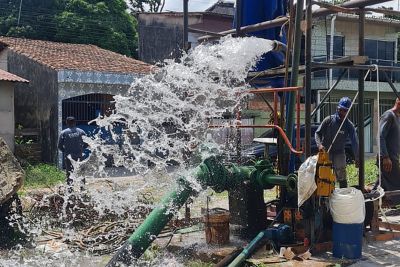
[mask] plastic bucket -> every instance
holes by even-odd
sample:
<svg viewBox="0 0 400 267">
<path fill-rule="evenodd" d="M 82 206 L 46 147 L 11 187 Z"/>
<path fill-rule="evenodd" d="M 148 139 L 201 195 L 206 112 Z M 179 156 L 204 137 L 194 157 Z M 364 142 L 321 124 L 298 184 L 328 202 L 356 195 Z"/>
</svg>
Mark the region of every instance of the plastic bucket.
<svg viewBox="0 0 400 267">
<path fill-rule="evenodd" d="M 222 213 L 218 213 L 205 215 L 203 219 L 204 219 L 205 228 L 206 242 L 209 244 L 218 244 L 220 245 L 229 243 L 230 233 L 229 225 L 230 217 L 230 212 L 224 212 Z"/>
<path fill-rule="evenodd" d="M 363 223 L 357 224 L 345 224 L 333 222 L 333 256 L 337 258 L 357 259 L 361 257 L 362 253 L 363 227 Z"/>
</svg>

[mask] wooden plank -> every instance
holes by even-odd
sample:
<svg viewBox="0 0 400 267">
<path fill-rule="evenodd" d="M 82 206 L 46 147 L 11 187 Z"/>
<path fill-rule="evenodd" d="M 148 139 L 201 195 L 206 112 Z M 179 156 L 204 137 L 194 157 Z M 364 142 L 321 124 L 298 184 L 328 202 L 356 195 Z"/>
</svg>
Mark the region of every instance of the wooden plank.
<svg viewBox="0 0 400 267">
<path fill-rule="evenodd" d="M 267 93 L 284 92 L 288 92 L 297 91 L 303 89 L 303 87 L 298 86 L 296 87 L 291 87 L 273 88 L 260 88 L 253 90 L 249 90 L 248 93 L 259 94 Z"/>
<path fill-rule="evenodd" d="M 368 241 L 387 241 L 400 238 L 400 232 L 399 232 L 382 231 L 377 234 L 369 233 L 366 237 Z"/>
<path fill-rule="evenodd" d="M 15 130 L 15 134 L 18 136 L 39 136 L 40 134 L 40 130 L 36 128 L 25 128 L 23 129 L 17 129 Z"/>
<path fill-rule="evenodd" d="M 286 70 L 284 66 L 280 67 L 278 67 L 276 68 L 258 72 L 249 72 L 248 77 L 249 79 L 254 78 L 254 79 L 258 77 L 274 77 L 285 76 L 285 74 Z M 305 71 L 305 67 L 304 65 L 300 65 L 299 68 L 299 74 L 304 73 Z M 288 69 L 288 73 L 291 73 L 292 69 L 290 66 Z"/>
<path fill-rule="evenodd" d="M 371 222 L 371 231 L 375 234 L 379 233 L 379 204 L 378 200 L 377 200 L 373 202 L 373 216 Z"/>
<path fill-rule="evenodd" d="M 400 224 L 394 223 L 384 222 L 380 221 L 382 222 L 379 222 L 379 227 L 380 227 L 390 230 L 400 231 Z"/>
<path fill-rule="evenodd" d="M 394 190 L 392 191 L 385 191 L 385 196 L 389 196 L 388 197 L 392 196 L 396 196 L 400 195 L 400 190 Z"/>
<path fill-rule="evenodd" d="M 326 63 L 344 64 L 366 64 L 364 63 L 368 60 L 368 56 L 346 56 L 344 57 L 343 57 L 327 61 Z"/>
<path fill-rule="evenodd" d="M 368 59 L 368 56 L 346 56 L 344 57 L 332 60 L 327 62 L 322 62 L 324 63 L 328 63 L 338 65 L 352 65 L 356 64 L 357 65 L 366 63 Z M 259 72 L 250 72 L 247 78 L 266 77 L 284 76 L 286 70 L 284 66 L 279 67 Z M 305 72 L 305 66 L 300 64 L 299 69 L 299 74 L 301 74 Z M 327 69 L 326 67 L 324 68 L 319 68 L 313 67 L 312 71 L 317 71 Z M 288 73 L 291 73 L 292 69 L 288 67 Z"/>
<path fill-rule="evenodd" d="M 328 9 L 334 12 L 349 13 L 355 13 L 360 9 L 354 8 L 347 8 L 336 5 L 328 4 L 330 3 L 322 2 L 312 1 L 312 3 L 321 7 L 324 8 Z"/>
</svg>

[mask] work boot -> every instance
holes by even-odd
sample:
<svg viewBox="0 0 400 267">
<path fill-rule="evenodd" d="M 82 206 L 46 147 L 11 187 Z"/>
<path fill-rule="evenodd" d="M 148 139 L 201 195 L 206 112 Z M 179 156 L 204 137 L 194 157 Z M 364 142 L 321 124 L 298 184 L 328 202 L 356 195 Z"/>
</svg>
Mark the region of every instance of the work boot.
<svg viewBox="0 0 400 267">
<path fill-rule="evenodd" d="M 343 181 L 339 181 L 339 187 L 342 188 L 347 188 L 348 186 L 347 180 L 341 180 Z"/>
</svg>

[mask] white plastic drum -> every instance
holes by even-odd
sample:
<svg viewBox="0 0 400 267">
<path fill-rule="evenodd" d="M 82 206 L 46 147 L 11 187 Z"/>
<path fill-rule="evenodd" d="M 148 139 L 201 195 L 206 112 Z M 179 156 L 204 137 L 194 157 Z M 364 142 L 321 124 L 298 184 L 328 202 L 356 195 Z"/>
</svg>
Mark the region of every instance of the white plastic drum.
<svg viewBox="0 0 400 267">
<path fill-rule="evenodd" d="M 333 193 L 331 194 L 329 203 L 330 207 L 331 214 L 333 219 L 335 223 L 350 224 L 356 224 L 363 223 L 365 218 L 365 204 L 363 195 L 361 191 L 357 189 L 351 187 L 349 188 L 335 189 Z"/>
</svg>

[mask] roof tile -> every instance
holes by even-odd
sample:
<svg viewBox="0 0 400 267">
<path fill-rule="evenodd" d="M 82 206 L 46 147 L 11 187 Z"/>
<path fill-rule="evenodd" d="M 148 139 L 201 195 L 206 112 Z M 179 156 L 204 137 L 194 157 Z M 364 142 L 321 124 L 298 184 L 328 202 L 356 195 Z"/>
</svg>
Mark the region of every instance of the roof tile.
<svg viewBox="0 0 400 267">
<path fill-rule="evenodd" d="M 66 70 L 93 71 L 105 72 L 126 73 L 146 74 L 150 72 L 153 66 L 144 62 L 104 49 L 98 47 L 94 45 L 62 43 L 56 42 L 18 38 L 0 36 L 0 43 L 2 43 L 14 52 L 24 55 L 53 69 L 58 70 Z"/>
<path fill-rule="evenodd" d="M 28 80 L 22 78 L 16 75 L 10 73 L 6 71 L 0 69 L 0 81 L 20 82 L 27 83 L 28 83 Z"/>
</svg>

